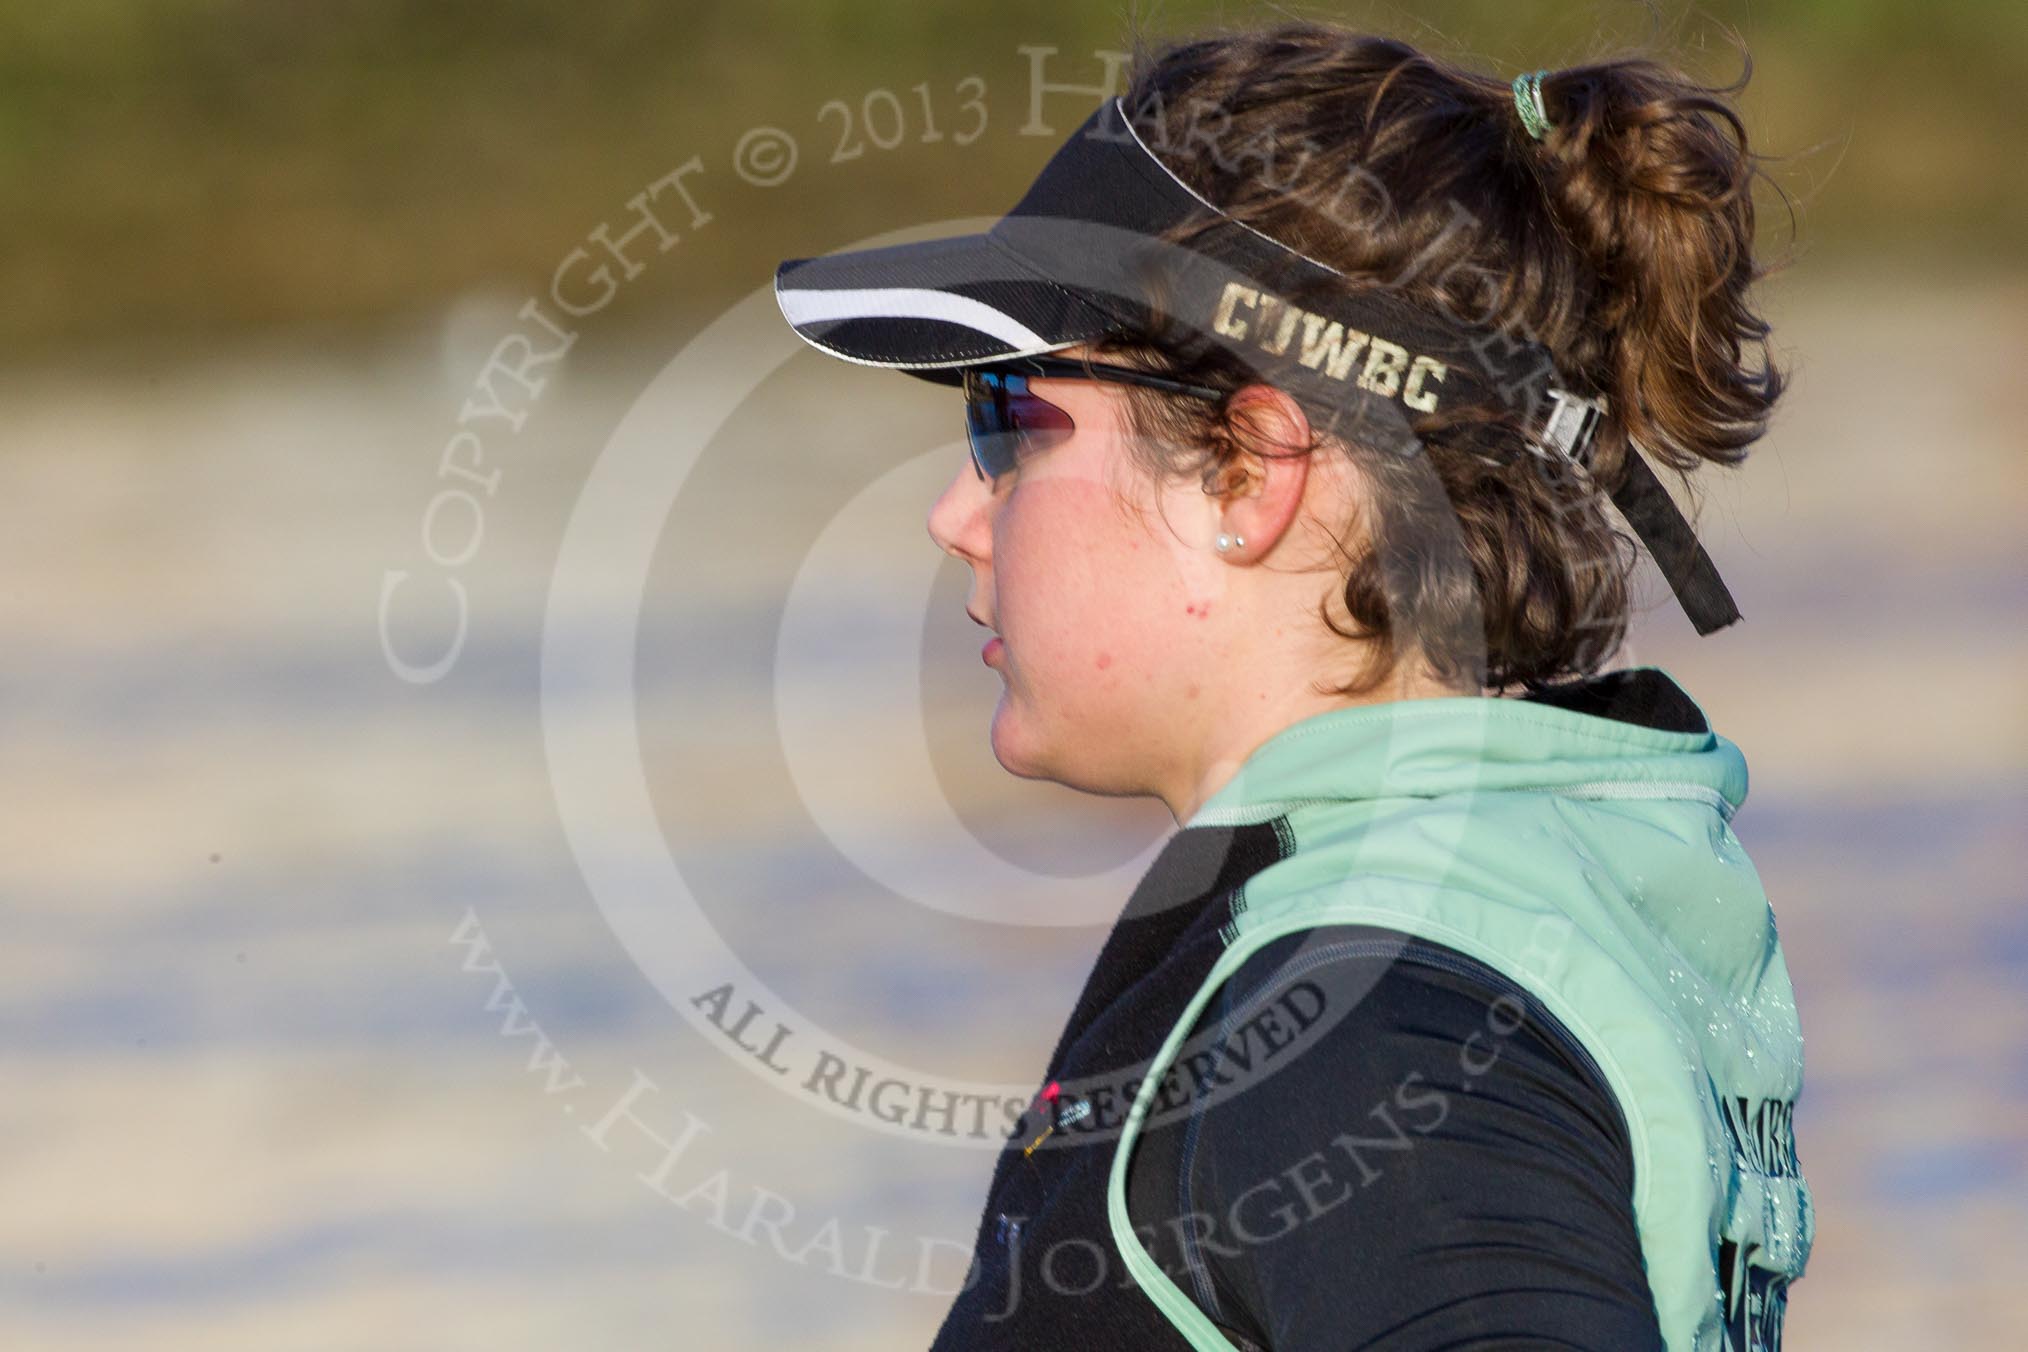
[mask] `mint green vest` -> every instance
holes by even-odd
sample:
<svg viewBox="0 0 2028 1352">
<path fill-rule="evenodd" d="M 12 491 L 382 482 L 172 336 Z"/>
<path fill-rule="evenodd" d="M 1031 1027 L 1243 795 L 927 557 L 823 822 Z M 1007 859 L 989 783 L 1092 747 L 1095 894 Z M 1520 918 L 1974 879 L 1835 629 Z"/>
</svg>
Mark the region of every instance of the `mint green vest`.
<svg viewBox="0 0 2028 1352">
<path fill-rule="evenodd" d="M 1455 697 L 1332 710 L 1298 722 L 1265 741 L 1185 825 L 1236 825 L 1283 819 L 1295 851 L 1254 876 L 1234 899 L 1224 952 L 1174 1025 L 1140 1086 L 1114 1155 L 1108 1184 L 1109 1227 L 1134 1279 L 1196 1349 L 1232 1347 L 1150 1257 L 1127 1220 L 1126 1165 L 1164 1073 L 1217 988 L 1259 947 L 1283 934 L 1331 923 L 1382 925 L 1449 946 L 1493 966 L 1529 990 L 1586 1046 L 1618 1100 L 1633 1144 L 1635 1217 L 1662 1330 L 1670 1352 L 1768 1346 L 1777 1338 L 1787 1283 L 1801 1276 L 1815 1231 L 1809 1193 L 1795 1162 L 1791 1112 L 1802 1082 L 1802 1044 L 1787 970 L 1762 882 L 1728 825 L 1748 790 L 1742 752 L 1716 732 L 1681 734 L 1514 699 Z"/>
</svg>

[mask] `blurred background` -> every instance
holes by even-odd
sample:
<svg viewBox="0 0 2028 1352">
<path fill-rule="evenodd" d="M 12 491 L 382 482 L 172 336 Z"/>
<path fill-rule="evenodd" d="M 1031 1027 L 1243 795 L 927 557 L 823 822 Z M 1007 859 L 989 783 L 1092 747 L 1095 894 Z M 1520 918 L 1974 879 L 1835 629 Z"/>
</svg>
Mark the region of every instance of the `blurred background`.
<svg viewBox="0 0 2028 1352">
<path fill-rule="evenodd" d="M 2028 716 L 2024 716 L 2028 223 L 2028 9 L 2001 0 L 1416 4 L 785 3 L 0 2 L 0 788 L 0 1348 L 925 1347 L 975 1227 L 991 1154 L 897 1137 L 802 1102 L 751 1064 L 787 1001 L 802 1045 L 850 1047 L 927 1078 L 1032 1085 L 1111 916 L 1171 824 L 1164 809 L 1007 777 L 985 744 L 999 678 L 978 665 L 962 567 L 935 554 L 922 517 L 961 453 L 950 394 L 789 349 L 766 291 L 775 262 L 997 216 L 1092 105 L 1129 38 L 1308 16 L 1396 34 L 1503 75 L 1640 45 L 1720 82 L 1739 73 L 1728 24 L 1754 54 L 1744 111 L 1794 209 L 1765 199 L 1766 248 L 1795 258 L 1765 293 L 1796 382 L 1773 432 L 1739 473 L 1704 484 L 1702 527 L 1747 620 L 1699 641 L 1653 576 L 1626 661 L 1665 665 L 1748 755 L 1752 795 L 1735 823 L 1775 902 L 1809 1045 L 1797 1135 L 1822 1227 L 1788 1324 L 1797 1348 L 2018 1347 L 2028 1243 Z M 721 943 L 762 1006 L 738 1049 L 683 997 Z M 639 471 L 658 428 L 697 455 L 684 473 Z"/>
</svg>

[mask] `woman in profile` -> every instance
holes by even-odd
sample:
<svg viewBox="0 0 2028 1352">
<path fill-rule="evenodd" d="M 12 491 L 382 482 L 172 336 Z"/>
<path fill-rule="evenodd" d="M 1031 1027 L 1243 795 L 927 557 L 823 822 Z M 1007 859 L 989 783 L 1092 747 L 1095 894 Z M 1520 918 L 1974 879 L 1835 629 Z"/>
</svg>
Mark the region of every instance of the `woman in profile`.
<svg viewBox="0 0 2028 1352">
<path fill-rule="evenodd" d="M 1101 794 L 1159 796 L 1180 824 L 1110 933 L 990 1182 L 971 1270 L 934 1343 L 954 1349 L 1772 1348 L 1815 1226 L 1789 1126 L 1803 1066 L 1789 979 L 1766 897 L 1728 822 L 1747 794 L 1745 759 L 1665 671 L 1606 667 L 1626 634 L 1635 535 L 1701 633 L 1737 619 L 1728 592 L 1654 473 L 1740 462 L 1782 390 L 1753 301 L 1753 157 L 1725 95 L 1639 58 L 1493 79 L 1388 40 L 1298 23 L 1140 50 L 1125 95 L 1098 108 L 990 233 L 784 263 L 775 283 L 785 317 L 823 351 L 963 387 L 971 454 L 928 514 L 931 537 L 972 571 L 969 614 L 996 631 L 983 656 L 1004 681 L 990 739 L 1007 770 Z"/>
</svg>

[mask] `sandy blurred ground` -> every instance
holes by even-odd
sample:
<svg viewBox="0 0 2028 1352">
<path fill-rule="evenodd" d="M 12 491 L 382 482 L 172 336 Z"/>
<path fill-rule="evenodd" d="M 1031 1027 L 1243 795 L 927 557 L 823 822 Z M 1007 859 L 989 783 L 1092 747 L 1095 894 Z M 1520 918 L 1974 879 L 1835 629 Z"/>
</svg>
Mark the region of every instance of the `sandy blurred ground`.
<svg viewBox="0 0 2028 1352">
<path fill-rule="evenodd" d="M 512 309 L 480 296 L 432 331 L 351 348 L 292 342 L 1 373 L 0 785 L 0 1347 L 25 1348 L 909 1347 L 927 1345 L 944 1298 L 835 1275 L 815 1239 L 834 1220 L 855 1270 L 877 1226 L 899 1274 L 923 1238 L 968 1244 L 991 1157 L 884 1137 L 795 1103 L 713 1048 L 653 987 L 590 898 L 563 835 L 543 745 L 539 659 L 544 608 L 569 513 L 610 431 L 680 339 L 594 333 L 563 363 L 519 435 L 496 443 L 503 476 L 470 564 L 468 644 L 444 681 L 405 685 L 384 661 L 375 610 L 385 570 L 421 567 L 416 537 L 461 400 Z M 1971 284 L 1852 274 L 1777 293 L 1781 332 L 1803 359 L 1784 420 L 1735 482 L 1710 492 L 1703 527 L 1748 621 L 1697 641 L 1658 585 L 1628 658 L 1668 667 L 1749 756 L 1753 790 L 1735 826 L 1770 887 L 1795 975 L 1811 1061 L 1798 1132 L 1822 1230 L 1789 1323 L 1796 1348 L 2017 1347 L 2028 1249 L 2028 846 L 2024 513 L 2028 278 Z M 956 434 L 948 394 L 803 355 L 770 380 L 708 450 L 671 517 L 648 586 L 635 679 L 651 790 L 668 846 L 734 950 L 830 1032 L 925 1072 L 1026 1084 L 1040 1067 L 1102 931 L 985 923 L 902 901 L 841 859 L 801 799 L 771 700 L 785 596 L 810 546 L 854 493 Z M 860 798 L 893 850 L 935 862 L 954 819 L 1001 858 L 1098 915 L 1124 898 L 1090 882 L 1141 857 L 1169 828 L 1154 804 L 1093 801 L 1003 775 L 983 741 L 998 679 L 978 666 L 961 569 L 944 563 L 922 608 L 927 499 L 850 520 L 862 574 L 827 595 L 838 626 L 823 663 Z M 654 1080 L 656 1121 L 705 1121 L 676 1188 L 726 1169 L 728 1221 L 678 1207 L 640 1181 L 657 1159 L 638 1136 L 597 1146 L 583 1128 L 641 1072 Z M 451 935 L 473 917 L 527 1012 L 589 1087 L 550 1094 Z M 921 639 L 919 701 L 876 687 L 894 658 L 853 646 L 861 627 L 892 633 L 897 612 Z M 792 1263 L 740 1220 L 761 1188 L 794 1206 Z M 882 749 L 927 733 L 934 779 L 895 771 Z M 948 1255 L 925 1285 L 955 1284 Z"/>
</svg>

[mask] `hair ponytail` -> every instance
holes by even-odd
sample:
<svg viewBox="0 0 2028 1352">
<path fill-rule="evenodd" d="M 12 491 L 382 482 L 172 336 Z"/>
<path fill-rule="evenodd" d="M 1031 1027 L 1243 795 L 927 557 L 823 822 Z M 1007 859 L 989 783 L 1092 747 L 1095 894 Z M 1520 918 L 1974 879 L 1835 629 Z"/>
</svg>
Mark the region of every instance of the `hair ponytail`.
<svg viewBox="0 0 2028 1352">
<path fill-rule="evenodd" d="M 1541 81 L 1541 95 L 1551 126 L 1537 161 L 1557 222 L 1588 263 L 1595 280 L 1583 345 L 1613 414 L 1606 429 L 1681 472 L 1704 460 L 1736 465 L 1764 429 L 1785 382 L 1768 349 L 1769 326 L 1750 306 L 1749 288 L 1755 282 L 1753 182 L 1758 173 L 1741 120 L 1719 90 L 1701 86 L 1647 59 L 1628 59 L 1552 72 Z"/>
</svg>

